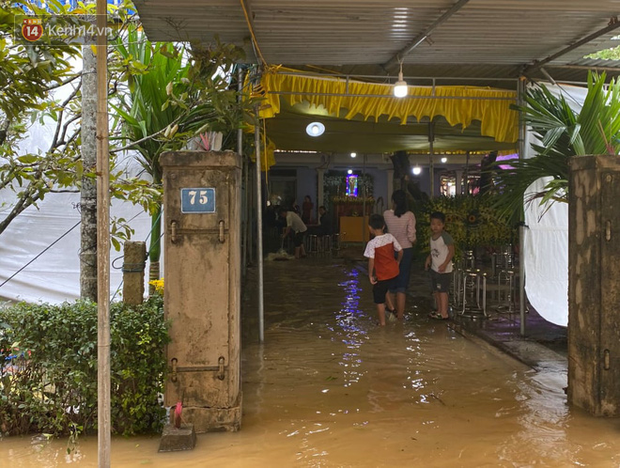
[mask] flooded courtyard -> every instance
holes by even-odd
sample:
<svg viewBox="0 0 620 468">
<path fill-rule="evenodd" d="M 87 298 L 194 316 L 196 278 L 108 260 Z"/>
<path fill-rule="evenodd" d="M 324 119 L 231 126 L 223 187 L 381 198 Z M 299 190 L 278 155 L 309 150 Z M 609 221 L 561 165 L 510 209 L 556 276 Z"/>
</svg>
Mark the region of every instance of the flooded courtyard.
<svg viewBox="0 0 620 468">
<path fill-rule="evenodd" d="M 199 434 L 195 451 L 158 454 L 159 437 L 113 438 L 112 467 L 154 466 L 159 467 L 472 467 L 583 466 L 620 467 L 620 420 L 593 418 L 566 405 L 566 374 L 556 370 L 536 371 L 488 347 L 482 347 L 452 330 L 448 323 L 427 318 L 429 303 L 421 297 L 408 301 L 405 322 L 378 326 L 368 277 L 352 263 L 325 259 L 266 263 L 265 270 L 265 345 L 258 344 L 257 312 L 252 292 L 246 291 L 243 318 L 243 428 L 237 433 Z M 0 467 L 97 466 L 97 438 L 81 437 L 75 450 L 67 455 L 67 440 L 47 440 L 34 436 L 0 439 Z"/>
</svg>

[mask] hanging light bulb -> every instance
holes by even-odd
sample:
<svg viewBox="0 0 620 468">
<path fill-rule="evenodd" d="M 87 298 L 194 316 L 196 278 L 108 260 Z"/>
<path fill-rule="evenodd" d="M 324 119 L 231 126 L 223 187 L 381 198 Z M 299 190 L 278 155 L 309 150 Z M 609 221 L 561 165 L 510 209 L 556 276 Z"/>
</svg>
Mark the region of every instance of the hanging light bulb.
<svg viewBox="0 0 620 468">
<path fill-rule="evenodd" d="M 420 175 L 421 171 L 422 171 L 421 168 L 422 167 L 416 166 L 412 169 L 412 173 L 415 175 Z"/>
<path fill-rule="evenodd" d="M 400 68 L 398 76 L 398 79 L 394 85 L 393 89 L 393 93 L 395 97 L 400 98 L 407 96 L 408 92 L 408 87 L 407 83 L 403 78 L 402 66 L 402 62 L 399 62 Z"/>
</svg>

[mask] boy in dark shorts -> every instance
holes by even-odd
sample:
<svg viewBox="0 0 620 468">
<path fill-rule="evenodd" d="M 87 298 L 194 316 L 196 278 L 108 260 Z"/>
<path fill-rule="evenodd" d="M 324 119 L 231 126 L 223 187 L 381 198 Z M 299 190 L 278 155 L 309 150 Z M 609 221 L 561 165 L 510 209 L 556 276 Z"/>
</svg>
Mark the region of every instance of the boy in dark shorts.
<svg viewBox="0 0 620 468">
<path fill-rule="evenodd" d="M 399 274 L 399 264 L 403 256 L 403 252 L 400 245 L 392 235 L 388 233 L 384 233 L 385 223 L 383 216 L 376 214 L 372 214 L 369 219 L 369 230 L 375 237 L 368 242 L 364 254 L 369 260 L 368 267 L 368 272 L 370 281 L 373 286 L 373 294 L 374 302 L 377 306 L 377 310 L 379 318 L 379 324 L 384 327 L 386 323 L 385 310 L 385 302 L 387 292 L 392 282 Z M 398 252 L 397 258 L 395 258 L 394 252 Z"/>
<path fill-rule="evenodd" d="M 453 267 L 452 261 L 455 251 L 453 239 L 448 233 L 444 231 L 445 225 L 445 215 L 440 212 L 433 212 L 430 217 L 430 225 L 432 233 L 430 241 L 430 253 L 425 262 L 425 268 L 430 270 L 433 290 L 438 309 L 437 312 L 431 312 L 428 317 L 439 320 L 446 320 L 449 318 L 448 311 L 448 294 L 451 282 Z"/>
</svg>

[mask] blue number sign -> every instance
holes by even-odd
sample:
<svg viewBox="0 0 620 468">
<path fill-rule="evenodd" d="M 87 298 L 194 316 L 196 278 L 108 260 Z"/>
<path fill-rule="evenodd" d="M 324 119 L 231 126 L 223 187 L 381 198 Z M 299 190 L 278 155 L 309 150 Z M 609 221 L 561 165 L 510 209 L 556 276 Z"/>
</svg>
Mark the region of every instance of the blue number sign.
<svg viewBox="0 0 620 468">
<path fill-rule="evenodd" d="M 181 191 L 181 213 L 215 213 L 215 188 L 183 188 Z"/>
</svg>

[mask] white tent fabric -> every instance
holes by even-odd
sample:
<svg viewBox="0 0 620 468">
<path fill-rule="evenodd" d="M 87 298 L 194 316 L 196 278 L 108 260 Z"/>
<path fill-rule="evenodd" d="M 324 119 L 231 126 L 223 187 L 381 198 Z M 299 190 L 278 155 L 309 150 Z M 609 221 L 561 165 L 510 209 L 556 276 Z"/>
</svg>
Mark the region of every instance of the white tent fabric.
<svg viewBox="0 0 620 468">
<path fill-rule="evenodd" d="M 16 301 L 60 303 L 64 301 L 77 299 L 80 294 L 79 274 L 80 224 L 80 214 L 78 208 L 80 197 L 79 193 L 48 193 L 37 207 L 31 206 L 13 220 L 6 230 L 0 235 L 0 298 Z M 151 228 L 149 215 L 140 207 L 126 202 L 112 201 L 111 216 L 126 219 L 135 232 L 131 240 L 146 240 Z M 55 125 L 51 122 L 46 125 L 36 123 L 29 128 L 28 138 L 20 143 L 20 154 L 43 152 L 53 137 Z M 16 200 L 16 195 L 11 189 L 0 190 L 0 219 L 4 218 Z M 110 268 L 111 296 L 114 296 L 122 280 L 122 258 Z M 136 175 L 143 169 L 129 154 L 124 160 L 118 162 L 117 169 L 123 168 L 127 174 Z M 22 271 L 17 272 L 63 235 L 64 237 Z M 112 249 L 110 255 L 112 261 L 123 254 Z M 69 91 L 65 89 L 58 94 L 59 99 Z M 120 291 L 114 298 L 120 299 Z M 15 277 L 5 282 L 16 273 Z"/>
<path fill-rule="evenodd" d="M 525 205 L 525 220 L 526 226 L 524 238 L 524 265 L 526 278 L 525 285 L 528 300 L 536 310 L 545 320 L 566 327 L 568 323 L 568 205 L 563 203 L 557 203 L 542 205 L 536 200 Z M 574 86 L 559 86 L 547 84 L 548 89 L 556 95 L 563 94 L 571 107 L 578 110 L 585 99 L 587 89 Z M 528 189 L 525 199 L 529 199 L 529 194 L 539 192 L 546 184 L 545 179 L 540 179 Z M 530 143 L 534 136 L 528 135 L 526 141 L 527 157 L 533 157 Z"/>
<path fill-rule="evenodd" d="M 80 246 L 80 214 L 77 208 L 80 199 L 79 194 L 47 194 L 39 205 L 39 209 L 31 207 L 18 216 L 0 236 L 0 285 L 20 269 L 62 236 L 66 235 L 28 266 L 0 288 L 0 297 L 16 301 L 59 303 L 68 300 L 78 299 L 80 292 L 79 272 L 80 268 L 79 254 Z M 135 231 L 133 240 L 145 240 L 150 230 L 150 217 L 140 208 L 127 203 L 113 203 L 111 215 L 133 220 L 129 223 Z M 110 269 L 111 295 L 114 296 L 122 280 L 122 257 Z M 14 197 L 10 191 L 2 191 L 0 195 L 0 204 Z M 110 253 L 112 261 L 123 253 L 112 249 Z M 120 291 L 115 298 L 120 299 Z"/>
<path fill-rule="evenodd" d="M 534 201 L 526 205 L 525 216 L 526 227 L 524 237 L 524 262 L 526 279 L 525 288 L 529 302 L 544 319 L 558 325 L 567 326 L 568 320 L 568 205 L 561 203 L 555 203 L 550 207 L 540 205 L 538 201 Z M 530 187 L 531 193 L 542 190 L 546 182 L 540 179 Z"/>
</svg>

